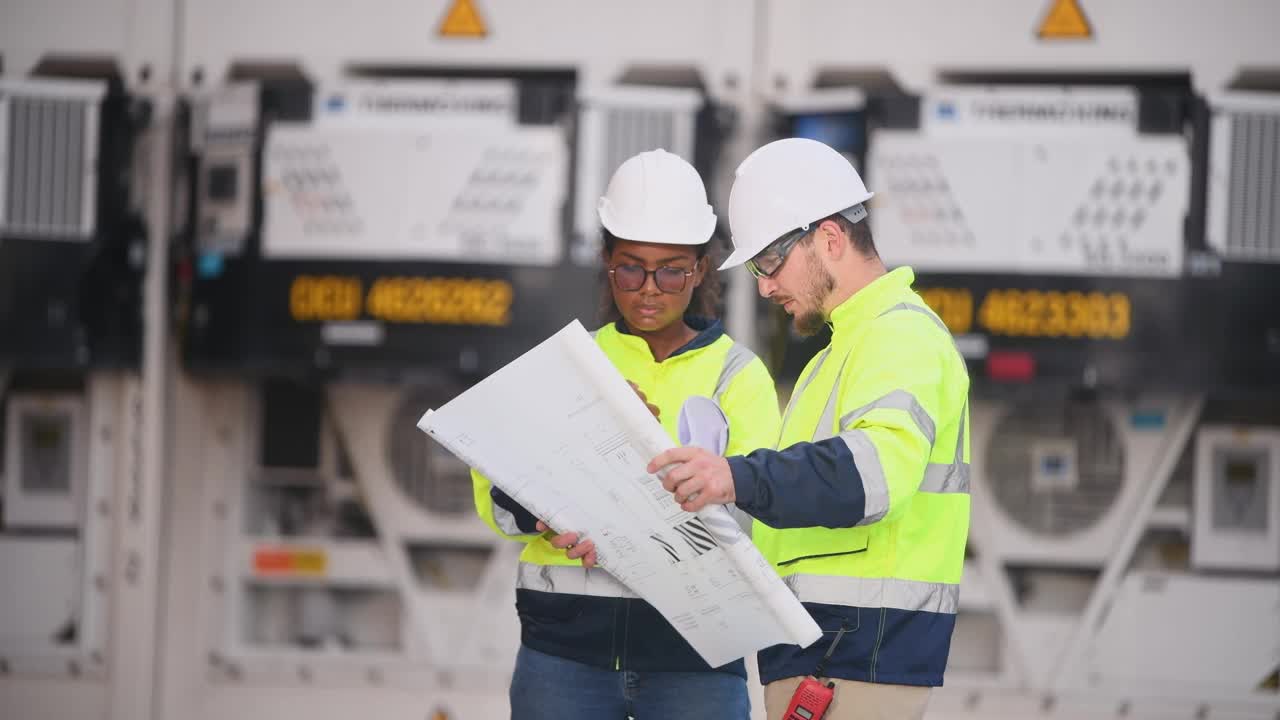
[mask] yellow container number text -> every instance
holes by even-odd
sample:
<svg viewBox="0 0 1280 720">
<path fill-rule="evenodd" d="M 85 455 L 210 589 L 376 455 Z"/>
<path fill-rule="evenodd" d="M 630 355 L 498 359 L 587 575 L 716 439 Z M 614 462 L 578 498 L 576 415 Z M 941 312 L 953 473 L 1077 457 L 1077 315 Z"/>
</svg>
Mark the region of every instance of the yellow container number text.
<svg viewBox="0 0 1280 720">
<path fill-rule="evenodd" d="M 1125 294 L 1116 292 L 1108 293 L 1099 292 L 1019 290 L 994 290 L 987 294 L 978 311 L 978 324 L 993 334 L 1021 337 L 1057 337 L 1103 339 L 1122 339 L 1128 336 L 1131 328 L 1131 302 Z"/>
<path fill-rule="evenodd" d="M 511 285 L 504 280 L 407 277 L 392 277 L 377 279 L 368 292 L 366 305 L 369 316 L 389 322 L 412 323 L 458 324 L 504 326 L 510 323 L 510 311 L 514 295 Z"/>
<path fill-rule="evenodd" d="M 926 288 L 920 290 L 921 296 L 955 334 L 970 333 L 974 325 L 990 334 L 1017 337 L 1030 337 L 1088 339 L 1124 339 L 1130 334 L 1132 318 L 1131 300 L 1125 293 L 1002 289 L 992 290 L 984 296 L 975 314 L 973 294 L 968 289 L 946 288 Z"/>
<path fill-rule="evenodd" d="M 329 275 L 317 276 L 301 275 L 294 278 L 289 293 L 290 313 L 294 321 L 344 321 L 357 319 L 361 315 L 362 295 L 361 281 L 358 277 Z"/>
<path fill-rule="evenodd" d="M 514 292 L 509 282 L 499 279 L 430 277 L 386 277 L 376 279 L 365 294 L 361 278 L 354 276 L 320 275 L 298 275 L 291 283 L 289 297 L 290 316 L 296 321 L 351 321 L 363 316 L 392 323 L 477 325 L 502 326 L 509 324 Z"/>
</svg>

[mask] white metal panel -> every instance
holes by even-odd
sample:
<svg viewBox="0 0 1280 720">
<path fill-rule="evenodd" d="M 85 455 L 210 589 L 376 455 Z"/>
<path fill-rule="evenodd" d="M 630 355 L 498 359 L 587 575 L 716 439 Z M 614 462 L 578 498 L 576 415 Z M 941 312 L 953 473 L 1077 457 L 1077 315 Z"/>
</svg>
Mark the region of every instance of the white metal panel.
<svg viewBox="0 0 1280 720">
<path fill-rule="evenodd" d="M 1193 83 L 1202 90 L 1221 90 L 1241 68 L 1274 67 L 1280 58 L 1272 29 L 1280 26 L 1280 4 L 1265 0 L 1236 0 L 1208 4 L 1197 0 L 1078 0 L 1095 35 L 1089 40 L 1042 41 L 1036 33 L 1055 0 L 976 0 L 964 3 L 940 3 L 924 0 L 888 3 L 875 0 L 773 0 L 766 4 L 762 53 L 765 60 L 761 89 L 778 95 L 808 90 L 822 69 L 887 70 L 909 91 L 918 92 L 937 81 L 943 71 L 1079 73 L 1191 72 Z M 844 41 L 814 41 L 817 29 L 830 29 Z"/>
<path fill-rule="evenodd" d="M 567 187 L 567 151 L 560 127 L 514 127 L 485 130 L 338 127 L 277 124 L 270 129 L 265 150 L 263 188 L 265 197 L 263 255 L 274 258 L 333 258 L 426 259 L 447 261 L 552 265 L 559 261 L 563 246 L 560 213 Z"/>
<path fill-rule="evenodd" d="M 49 57 L 94 61 L 107 60 L 117 62 L 127 85 L 131 87 L 165 80 L 174 56 L 173 16 L 178 3 L 167 0 L 4 0 L 0 25 L 0 52 L 3 56 L 5 75 L 23 76 L 31 72 L 42 59 Z"/>
<path fill-rule="evenodd" d="M 1253 692 L 1280 663 L 1280 584 L 1271 579 L 1240 579 L 1160 573 L 1134 573 L 1122 581 L 1112 606 L 1089 648 L 1087 659 L 1095 685 L 1173 697 Z"/>
<path fill-rule="evenodd" d="M 337 0 L 196 0 L 185 5 L 180 31 L 183 72 L 188 77 L 199 68 L 208 81 L 220 82 L 235 61 L 299 63 L 314 81 L 335 81 L 351 63 L 432 66 L 472 66 L 579 69 L 590 87 L 612 83 L 622 68 L 630 66 L 694 67 L 700 70 L 712 94 L 744 92 L 752 55 L 753 9 L 735 0 L 713 0 L 691 4 L 682 0 L 660 0 L 642 3 L 601 3 L 588 0 L 545 0 L 534 4 L 520 0 L 476 0 L 472 2 L 489 32 L 484 38 L 441 38 L 436 32 L 454 0 L 387 0 L 373 12 L 365 5 Z"/>
<path fill-rule="evenodd" d="M 80 584 L 81 566 L 77 540 L 72 537 L 2 537 L 0 541 L 0 577 L 5 579 L 0 588 L 0 656 L 61 654 L 62 644 L 55 639 L 80 618 L 82 601 Z"/>
<path fill-rule="evenodd" d="M 983 90 L 945 88 L 923 98 L 920 130 L 881 130 L 872 134 L 868 157 L 867 182 L 876 193 L 871 216 L 885 262 L 930 271 L 981 271 L 1086 275 L 1171 276 L 1181 273 L 1183 257 L 1182 226 L 1190 196 L 1190 162 L 1185 139 L 1181 135 L 1149 136 L 1136 134 L 1137 104 L 1134 93 L 1122 90 L 1005 89 Z"/>
<path fill-rule="evenodd" d="M 110 720 L 104 710 L 106 690 L 106 684 L 95 678 L 68 679 L 49 677 L 9 677 L 0 678 L 0 706 L 6 713 L 5 717 L 20 720 L 64 720 L 79 719 Z"/>
</svg>

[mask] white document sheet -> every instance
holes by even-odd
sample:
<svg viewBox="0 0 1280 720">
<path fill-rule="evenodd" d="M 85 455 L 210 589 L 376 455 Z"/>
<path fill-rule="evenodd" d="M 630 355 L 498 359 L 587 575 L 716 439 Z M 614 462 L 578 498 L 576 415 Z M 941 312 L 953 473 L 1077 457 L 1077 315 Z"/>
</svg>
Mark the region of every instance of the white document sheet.
<svg viewBox="0 0 1280 720">
<path fill-rule="evenodd" d="M 595 541 L 599 564 L 636 594 L 654 605 L 711 666 L 717 667 L 774 644 L 811 645 L 822 635 L 818 626 L 752 544 L 725 506 L 710 506 L 695 514 L 682 511 L 656 475 L 646 473 L 648 460 L 675 444 L 580 324 L 576 321 L 439 409 L 428 410 L 417 425 L 526 508 L 558 530 L 579 532 Z"/>
</svg>

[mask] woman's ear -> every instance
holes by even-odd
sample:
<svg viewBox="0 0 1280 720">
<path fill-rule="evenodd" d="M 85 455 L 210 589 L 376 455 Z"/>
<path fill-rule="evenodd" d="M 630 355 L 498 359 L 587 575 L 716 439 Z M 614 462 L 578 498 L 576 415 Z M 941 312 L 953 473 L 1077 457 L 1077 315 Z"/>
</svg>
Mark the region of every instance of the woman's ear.
<svg viewBox="0 0 1280 720">
<path fill-rule="evenodd" d="M 693 287 L 698 287 L 703 281 L 709 269 L 710 259 L 708 255 L 702 255 L 695 264 L 695 270 L 693 278 Z"/>
</svg>

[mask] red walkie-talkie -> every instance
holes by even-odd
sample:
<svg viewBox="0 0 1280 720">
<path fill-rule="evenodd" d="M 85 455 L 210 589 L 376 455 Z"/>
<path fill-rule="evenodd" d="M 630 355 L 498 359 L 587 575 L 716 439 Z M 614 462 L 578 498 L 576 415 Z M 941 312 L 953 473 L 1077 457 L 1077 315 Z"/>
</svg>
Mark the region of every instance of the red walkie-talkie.
<svg viewBox="0 0 1280 720">
<path fill-rule="evenodd" d="M 825 664 L 831 657 L 836 646 L 846 631 L 842 625 L 828 650 L 818 665 L 813 676 L 804 678 L 798 686 L 784 715 L 782 720 L 821 720 L 834 699 L 835 683 L 830 681 L 823 682 L 822 675 Z"/>
<path fill-rule="evenodd" d="M 783 716 L 783 720 L 820 720 L 825 714 L 834 696 L 834 682 L 828 682 L 824 685 L 821 681 L 811 677 L 806 677 L 801 682 L 793 696 L 786 712 Z"/>
</svg>

